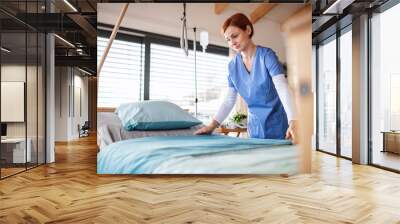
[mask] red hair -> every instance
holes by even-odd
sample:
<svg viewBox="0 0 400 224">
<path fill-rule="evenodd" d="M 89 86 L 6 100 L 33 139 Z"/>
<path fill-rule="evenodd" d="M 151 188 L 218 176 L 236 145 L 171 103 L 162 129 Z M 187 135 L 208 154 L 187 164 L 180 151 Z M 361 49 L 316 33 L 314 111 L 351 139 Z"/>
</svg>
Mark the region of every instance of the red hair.
<svg viewBox="0 0 400 224">
<path fill-rule="evenodd" d="M 251 29 L 250 38 L 253 36 L 254 31 L 252 23 L 250 21 L 247 16 L 241 13 L 236 13 L 227 19 L 223 24 L 221 28 L 221 31 L 223 35 L 229 26 L 235 26 L 245 31 L 246 31 L 247 26 L 250 26 Z"/>
</svg>

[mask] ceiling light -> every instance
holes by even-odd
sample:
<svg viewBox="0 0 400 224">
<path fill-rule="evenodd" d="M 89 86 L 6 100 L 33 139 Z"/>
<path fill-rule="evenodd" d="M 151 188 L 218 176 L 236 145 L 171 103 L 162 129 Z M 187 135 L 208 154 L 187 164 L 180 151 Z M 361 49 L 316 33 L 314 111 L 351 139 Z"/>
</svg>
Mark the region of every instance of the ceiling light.
<svg viewBox="0 0 400 224">
<path fill-rule="evenodd" d="M 342 14 L 344 9 L 354 2 L 356 0 L 337 0 L 327 8 L 322 14 Z"/>
<path fill-rule="evenodd" d="M 68 45 L 74 48 L 75 48 L 75 45 L 74 45 L 65 39 L 60 36 L 56 34 L 54 34 L 56 37 Z"/>
<path fill-rule="evenodd" d="M 64 0 L 64 1 L 73 11 L 78 12 L 78 11 L 68 0 Z"/>
<path fill-rule="evenodd" d="M 2 47 L 1 46 L 1 51 L 3 51 L 7 53 L 10 53 L 12 51 L 6 48 Z"/>
<path fill-rule="evenodd" d="M 83 49 L 79 48 L 77 48 L 76 51 L 79 55 L 83 55 Z"/>
</svg>

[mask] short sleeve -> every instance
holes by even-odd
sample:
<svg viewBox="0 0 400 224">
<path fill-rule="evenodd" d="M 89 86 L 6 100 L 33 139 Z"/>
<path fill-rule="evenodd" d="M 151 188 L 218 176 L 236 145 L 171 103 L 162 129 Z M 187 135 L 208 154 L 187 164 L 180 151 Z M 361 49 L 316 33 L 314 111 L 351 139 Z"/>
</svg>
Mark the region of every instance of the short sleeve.
<svg viewBox="0 0 400 224">
<path fill-rule="evenodd" d="M 285 72 L 274 51 L 270 49 L 268 49 L 265 55 L 265 59 L 264 57 L 266 67 L 269 72 L 270 76 L 272 77 L 280 74 L 284 74 Z"/>
<path fill-rule="evenodd" d="M 235 88 L 232 78 L 232 74 L 234 73 L 233 69 L 234 71 L 234 63 L 235 65 L 234 61 L 236 58 L 236 57 L 230 61 L 228 65 L 228 74 L 227 79 L 228 83 L 228 87 L 233 88 Z"/>
</svg>

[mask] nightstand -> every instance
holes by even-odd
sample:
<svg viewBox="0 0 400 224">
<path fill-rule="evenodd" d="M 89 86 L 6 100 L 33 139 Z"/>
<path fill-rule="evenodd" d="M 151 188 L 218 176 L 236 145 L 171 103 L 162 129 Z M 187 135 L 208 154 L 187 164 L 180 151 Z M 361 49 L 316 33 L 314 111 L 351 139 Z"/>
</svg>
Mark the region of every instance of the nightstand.
<svg viewBox="0 0 400 224">
<path fill-rule="evenodd" d="M 241 133 L 245 133 L 247 132 L 247 128 L 227 128 L 222 126 L 218 128 L 217 127 L 216 132 L 221 133 L 225 134 L 223 135 L 227 135 L 231 132 L 235 132 L 237 133 L 236 137 L 239 137 Z"/>
</svg>

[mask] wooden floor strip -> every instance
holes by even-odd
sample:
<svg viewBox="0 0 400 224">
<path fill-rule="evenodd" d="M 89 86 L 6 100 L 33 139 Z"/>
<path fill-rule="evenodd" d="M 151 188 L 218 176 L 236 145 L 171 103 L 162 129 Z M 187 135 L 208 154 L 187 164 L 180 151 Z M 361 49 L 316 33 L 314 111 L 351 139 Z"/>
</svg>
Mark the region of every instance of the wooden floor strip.
<svg viewBox="0 0 400 224">
<path fill-rule="evenodd" d="M 297 175 L 288 177 L 249 175 L 220 175 L 216 176 L 206 175 L 162 176 L 96 175 L 96 140 L 93 136 L 65 144 L 57 144 L 56 149 L 56 163 L 42 166 L 0 181 L 0 223 L 386 223 L 400 223 L 400 175 L 369 166 L 353 165 L 350 161 L 336 158 L 332 156 L 317 152 L 313 152 L 313 173 L 308 175 Z"/>
</svg>

